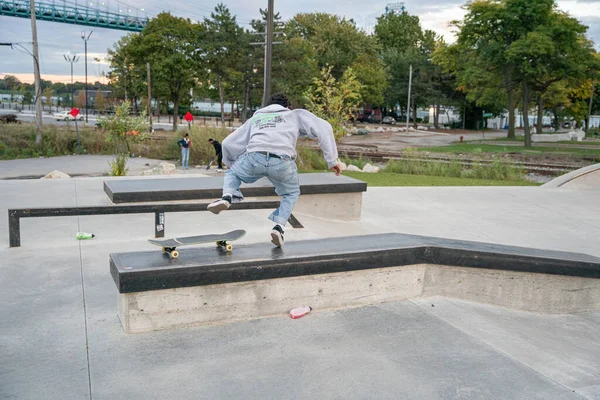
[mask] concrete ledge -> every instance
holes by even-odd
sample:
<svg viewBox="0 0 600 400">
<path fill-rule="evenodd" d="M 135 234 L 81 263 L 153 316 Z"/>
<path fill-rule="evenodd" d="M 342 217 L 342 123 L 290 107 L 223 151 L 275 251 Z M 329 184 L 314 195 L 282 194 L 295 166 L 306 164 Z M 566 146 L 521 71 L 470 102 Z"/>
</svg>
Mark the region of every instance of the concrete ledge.
<svg viewBox="0 0 600 400">
<path fill-rule="evenodd" d="M 461 298 L 525 310 L 544 312 L 580 312 L 600 309 L 600 259 L 582 254 L 540 250 L 399 234 L 385 234 L 291 242 L 282 250 L 263 244 L 237 246 L 233 253 L 228 254 L 217 248 L 182 248 L 178 260 L 172 260 L 159 251 L 110 254 L 111 273 L 118 289 L 118 313 L 126 333 L 278 315 L 297 305 L 307 304 L 319 309 L 355 306 L 416 297 L 438 295 Z"/>
<path fill-rule="evenodd" d="M 254 282 L 241 282 L 122 294 L 118 294 L 118 316 L 126 333 L 136 333 L 206 324 L 218 323 L 285 315 L 287 311 L 300 305 L 310 305 L 317 311 L 368 305 L 414 298 L 441 295 L 522 310 L 546 313 L 571 313 L 600 310 L 600 279 L 476 269 L 423 264 L 265 280 Z"/>
<path fill-rule="evenodd" d="M 134 333 L 176 328 L 202 324 L 218 323 L 280 315 L 299 305 L 310 305 L 317 310 L 357 306 L 416 297 L 421 295 L 425 267 L 418 265 L 404 267 L 377 269 L 330 274 L 312 275 L 279 279 L 262 280 L 257 282 L 241 282 L 122 294 L 118 294 L 118 315 L 125 332 Z"/>
<path fill-rule="evenodd" d="M 197 200 L 221 198 L 222 193 L 223 177 L 212 177 L 208 178 L 187 178 L 151 179 L 104 180 L 104 191 L 113 203 Z M 367 190 L 367 184 L 362 181 L 345 176 L 336 176 L 332 173 L 308 173 L 299 175 L 301 193 L 305 195 L 347 193 L 361 193 Z M 253 184 L 242 184 L 241 189 L 245 197 L 254 197 L 275 196 L 273 185 L 265 178 Z"/>
</svg>

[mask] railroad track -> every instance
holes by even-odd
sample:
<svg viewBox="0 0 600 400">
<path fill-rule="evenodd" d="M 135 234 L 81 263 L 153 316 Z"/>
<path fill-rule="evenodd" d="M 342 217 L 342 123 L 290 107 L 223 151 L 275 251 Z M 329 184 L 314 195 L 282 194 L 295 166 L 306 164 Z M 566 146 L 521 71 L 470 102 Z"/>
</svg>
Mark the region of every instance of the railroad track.
<svg viewBox="0 0 600 400">
<path fill-rule="evenodd" d="M 427 157 L 416 157 L 412 155 L 407 156 L 400 153 L 388 152 L 371 152 L 347 150 L 340 150 L 340 154 L 350 158 L 363 156 L 377 162 L 385 162 L 391 160 L 404 160 L 408 159 L 416 161 L 429 162 L 441 162 L 446 163 L 457 162 L 463 165 L 480 165 L 493 164 L 495 160 L 478 160 L 462 157 L 452 157 L 439 155 L 435 155 Z M 532 172 L 544 174 L 566 173 L 580 168 L 586 165 L 580 164 L 551 163 L 543 162 L 530 162 L 510 160 L 504 160 L 511 165 Z"/>
</svg>

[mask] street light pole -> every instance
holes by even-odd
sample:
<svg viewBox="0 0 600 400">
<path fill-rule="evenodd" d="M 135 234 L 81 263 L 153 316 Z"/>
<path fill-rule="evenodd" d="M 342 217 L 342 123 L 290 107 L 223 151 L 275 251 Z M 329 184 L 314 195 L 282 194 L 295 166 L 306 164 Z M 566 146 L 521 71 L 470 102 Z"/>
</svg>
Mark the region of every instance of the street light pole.
<svg viewBox="0 0 600 400">
<path fill-rule="evenodd" d="M 71 56 L 64 55 L 65 60 L 71 64 L 71 106 L 73 109 L 74 105 L 74 101 L 73 94 L 74 96 L 73 79 L 73 64 L 77 62 L 80 58 L 75 54 Z"/>
<path fill-rule="evenodd" d="M 408 98 L 406 122 L 406 131 L 408 134 L 409 128 L 410 113 L 411 101 L 411 96 L 412 76 L 413 72 L 412 63 L 410 66 L 409 79 L 408 94 Z M 416 111 L 417 110 L 413 111 L 416 112 Z"/>
<path fill-rule="evenodd" d="M 86 37 L 86 33 L 85 31 L 81 32 L 81 37 L 84 41 L 85 45 L 85 113 L 86 123 L 88 123 L 88 93 L 87 72 L 87 42 L 93 32 L 93 29 Z"/>
</svg>

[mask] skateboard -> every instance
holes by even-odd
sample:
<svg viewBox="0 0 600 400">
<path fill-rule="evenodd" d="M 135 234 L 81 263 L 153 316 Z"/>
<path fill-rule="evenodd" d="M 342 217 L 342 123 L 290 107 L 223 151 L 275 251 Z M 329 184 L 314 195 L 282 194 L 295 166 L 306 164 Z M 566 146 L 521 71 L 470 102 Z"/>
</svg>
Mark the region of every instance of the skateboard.
<svg viewBox="0 0 600 400">
<path fill-rule="evenodd" d="M 215 157 L 212 157 L 209 163 L 206 168 L 206 170 L 209 170 L 213 163 L 214 163 L 215 159 Z"/>
<path fill-rule="evenodd" d="M 148 239 L 148 242 L 156 246 L 162 247 L 163 252 L 169 254 L 170 257 L 174 259 L 178 258 L 179 252 L 175 249 L 179 246 L 198 244 L 215 242 L 217 246 L 224 248 L 228 252 L 232 252 L 233 246 L 228 241 L 238 240 L 247 234 L 245 230 L 235 230 L 222 234 L 211 234 L 194 236 L 165 239 Z"/>
</svg>

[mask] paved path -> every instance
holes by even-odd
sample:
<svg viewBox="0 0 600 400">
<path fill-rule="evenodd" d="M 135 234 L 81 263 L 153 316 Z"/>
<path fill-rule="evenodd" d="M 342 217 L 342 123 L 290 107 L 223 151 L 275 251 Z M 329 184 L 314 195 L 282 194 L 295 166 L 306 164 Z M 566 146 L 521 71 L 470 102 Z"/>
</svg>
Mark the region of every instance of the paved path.
<svg viewBox="0 0 600 400">
<path fill-rule="evenodd" d="M 425 298 L 346 310 L 314 312 L 298 321 L 284 316 L 244 322 L 132 335 L 124 334 L 116 315 L 116 290 L 109 273 L 108 254 L 114 252 L 155 249 L 145 241 L 153 234 L 153 215 L 122 215 L 29 219 L 22 220 L 22 248 L 8 248 L 7 213 L 8 207 L 109 204 L 102 190 L 103 177 L 60 180 L 0 180 L 0 314 L 0 399 L 11 399 L 315 399 L 600 399 L 600 311 L 577 315 L 541 315 L 444 298 Z M 597 211 L 600 193 L 533 187 L 461 187 L 457 188 L 370 188 L 364 197 L 362 221 L 336 223 L 298 215 L 306 229 L 288 229 L 287 240 L 388 232 L 397 232 L 580 252 L 600 256 L 600 215 Z M 209 230 L 248 229 L 245 243 L 268 241 L 272 223 L 266 218 L 270 210 L 225 212 L 218 216 L 205 212 L 167 214 L 167 234 L 187 235 Z M 98 237 L 88 241 L 75 241 L 76 231 L 94 232 Z"/>
<path fill-rule="evenodd" d="M 38 178 L 46 175 L 54 170 L 58 170 L 74 176 L 107 176 L 110 172 L 110 167 L 109 163 L 114 160 L 114 156 L 92 155 L 74 155 L 72 156 L 65 156 L 48 158 L 5 160 L 0 160 L 0 179 L 12 179 L 19 178 L 23 179 Z M 162 162 L 161 160 L 150 159 L 138 157 L 136 158 L 130 158 L 127 163 L 128 175 L 135 176 L 146 170 L 153 168 Z M 184 174 L 214 173 L 214 169 L 208 172 L 201 168 L 192 167 L 188 170 L 182 170 L 177 161 L 167 161 L 177 165 L 177 174 Z"/>
</svg>

